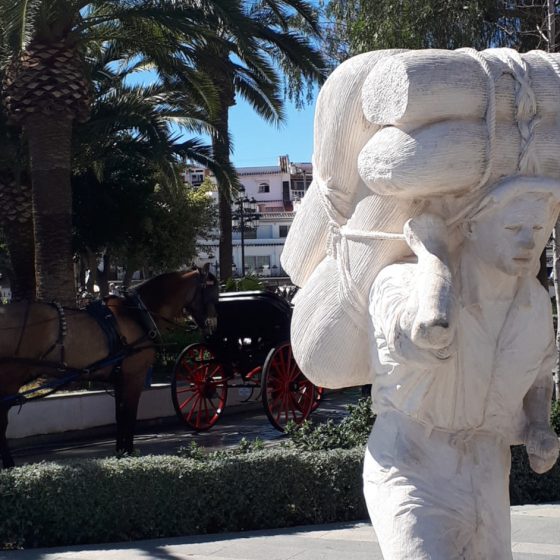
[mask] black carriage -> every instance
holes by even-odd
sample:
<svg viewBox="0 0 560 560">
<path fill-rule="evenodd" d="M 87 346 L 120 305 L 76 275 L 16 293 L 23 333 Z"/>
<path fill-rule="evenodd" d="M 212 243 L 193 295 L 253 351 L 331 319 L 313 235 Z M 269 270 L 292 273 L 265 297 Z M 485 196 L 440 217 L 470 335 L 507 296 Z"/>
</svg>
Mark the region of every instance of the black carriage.
<svg viewBox="0 0 560 560">
<path fill-rule="evenodd" d="M 207 430 L 217 422 L 226 404 L 228 389 L 244 387 L 260 391 L 264 409 L 272 425 L 282 432 L 289 420 L 301 424 L 317 406 L 323 390 L 315 386 L 302 374 L 293 357 L 290 341 L 290 327 L 292 308 L 287 301 L 273 293 L 264 291 L 221 293 L 217 306 L 218 325 L 216 331 L 202 342 L 190 345 L 183 350 L 174 367 L 172 386 L 172 395 L 174 406 L 179 418 L 191 428 L 198 431 Z"/>
</svg>

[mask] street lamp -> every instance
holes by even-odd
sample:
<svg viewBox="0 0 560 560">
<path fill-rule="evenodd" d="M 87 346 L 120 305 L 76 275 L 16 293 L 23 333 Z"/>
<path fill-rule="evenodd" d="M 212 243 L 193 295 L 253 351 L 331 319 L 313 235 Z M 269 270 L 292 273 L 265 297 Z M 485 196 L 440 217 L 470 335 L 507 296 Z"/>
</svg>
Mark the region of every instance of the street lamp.
<svg viewBox="0 0 560 560">
<path fill-rule="evenodd" d="M 212 267 L 213 266 L 215 271 L 215 275 L 218 279 L 219 277 L 219 264 L 217 260 L 213 262 L 216 257 L 215 256 L 211 250 L 207 255 L 208 262 L 209 260 Z"/>
<path fill-rule="evenodd" d="M 257 211 L 257 204 L 254 198 L 249 199 L 245 194 L 245 189 L 242 185 L 239 189 L 238 198 L 233 202 L 236 207 L 232 214 L 233 222 L 233 228 L 241 233 L 241 276 L 245 277 L 245 232 L 247 229 L 251 230 L 257 227 L 260 215 Z"/>
</svg>

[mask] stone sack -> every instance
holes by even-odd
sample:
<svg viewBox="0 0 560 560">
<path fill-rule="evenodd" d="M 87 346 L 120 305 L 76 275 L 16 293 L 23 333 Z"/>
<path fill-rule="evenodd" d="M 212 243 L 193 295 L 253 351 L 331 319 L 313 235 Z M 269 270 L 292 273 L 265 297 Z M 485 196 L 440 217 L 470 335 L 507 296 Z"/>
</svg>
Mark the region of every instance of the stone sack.
<svg viewBox="0 0 560 560">
<path fill-rule="evenodd" d="M 469 209 L 497 180 L 516 175 L 560 177 L 560 166 L 556 155 L 560 146 L 560 129 L 556 121 L 560 113 L 560 56 L 535 51 L 522 56 L 508 49 L 489 49 L 481 53 L 468 49 L 456 51 L 417 51 L 368 53 L 345 62 L 327 81 L 319 97 L 315 121 L 314 185 L 298 212 L 285 245 L 282 262 L 285 269 L 302 288 L 296 299 L 292 323 L 292 348 L 302 371 L 317 385 L 336 388 L 370 383 L 372 370 L 368 360 L 368 294 L 375 277 L 384 266 L 412 255 L 401 234 L 404 222 L 426 210 L 442 215 L 451 225 L 467 213 Z"/>
</svg>

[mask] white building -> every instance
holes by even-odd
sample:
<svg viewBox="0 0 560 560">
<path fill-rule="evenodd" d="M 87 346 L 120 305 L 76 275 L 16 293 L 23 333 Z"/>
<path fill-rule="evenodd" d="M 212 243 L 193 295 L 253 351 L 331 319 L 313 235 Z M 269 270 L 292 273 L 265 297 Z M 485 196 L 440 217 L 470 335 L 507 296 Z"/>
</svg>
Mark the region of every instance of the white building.
<svg viewBox="0 0 560 560">
<path fill-rule="evenodd" d="M 288 156 L 281 156 L 277 166 L 242 167 L 237 169 L 239 180 L 245 191 L 243 196 L 255 200 L 260 218 L 256 229 L 244 229 L 244 246 L 242 251 L 241 232 L 238 228 L 233 230 L 233 252 L 234 274 L 241 275 L 242 252 L 245 256 L 245 274 L 257 274 L 267 276 L 286 276 L 281 268 L 280 255 L 298 204 L 312 181 L 312 165 L 308 163 L 290 163 Z M 202 249 L 199 255 L 201 263 L 209 262 L 215 266 L 219 251 L 218 240 L 201 242 Z M 196 168 L 190 168 L 186 173 L 187 182 L 194 175 L 192 185 L 200 179 L 201 183 L 207 171 Z M 232 208 L 234 212 L 240 207 L 234 203 Z"/>
</svg>

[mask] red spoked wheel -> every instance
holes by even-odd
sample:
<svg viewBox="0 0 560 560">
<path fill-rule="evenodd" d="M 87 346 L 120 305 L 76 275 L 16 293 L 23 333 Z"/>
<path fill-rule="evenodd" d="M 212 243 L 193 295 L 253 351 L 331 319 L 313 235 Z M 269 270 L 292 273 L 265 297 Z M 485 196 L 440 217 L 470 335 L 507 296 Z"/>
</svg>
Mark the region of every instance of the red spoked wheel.
<svg viewBox="0 0 560 560">
<path fill-rule="evenodd" d="M 315 387 L 304 375 L 299 368 L 293 356 L 290 343 L 284 343 L 271 350 L 264 364 L 262 379 L 262 398 L 265 411 L 272 425 L 280 431 L 284 431 L 286 424 L 291 420 L 300 425 L 309 415 L 313 409 L 315 401 Z"/>
<path fill-rule="evenodd" d="M 315 386 L 315 397 L 311 411 L 315 411 L 320 405 L 324 394 L 325 389 L 324 388 L 319 386 Z"/>
<path fill-rule="evenodd" d="M 203 431 L 212 427 L 218 420 L 226 404 L 228 388 L 226 376 L 222 364 L 216 360 L 215 355 L 206 344 L 198 343 L 189 346 L 183 350 L 175 364 L 171 388 L 174 407 L 179 418 L 191 428 L 197 431 Z"/>
</svg>

